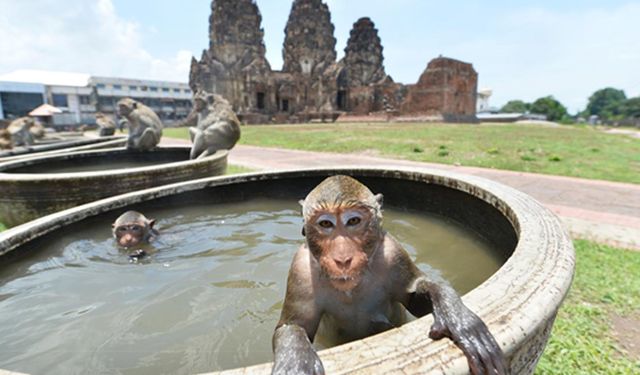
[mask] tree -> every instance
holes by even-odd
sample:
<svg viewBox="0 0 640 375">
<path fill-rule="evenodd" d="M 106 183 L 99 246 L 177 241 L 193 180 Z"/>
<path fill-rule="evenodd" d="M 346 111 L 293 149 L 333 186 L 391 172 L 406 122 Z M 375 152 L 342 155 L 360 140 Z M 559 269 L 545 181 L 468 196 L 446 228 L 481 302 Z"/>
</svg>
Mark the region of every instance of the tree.
<svg viewBox="0 0 640 375">
<path fill-rule="evenodd" d="M 500 109 L 501 114 L 502 113 L 524 113 L 530 110 L 531 104 L 529 103 L 525 103 L 524 101 L 520 100 L 512 100 L 508 102 Z"/>
<path fill-rule="evenodd" d="M 640 97 L 636 97 L 626 100 L 622 105 L 622 113 L 625 118 L 640 118 Z"/>
<path fill-rule="evenodd" d="M 592 115 L 596 115 L 604 120 L 613 119 L 614 117 L 622 115 L 623 109 L 623 105 L 626 100 L 626 96 L 623 90 L 619 90 L 614 88 L 610 87 L 598 90 L 589 97 L 589 101 L 585 111 L 586 116 Z"/>
<path fill-rule="evenodd" d="M 531 106 L 531 113 L 540 114 L 546 115 L 549 121 L 558 121 L 562 119 L 567 116 L 567 110 L 565 106 L 564 106 L 552 96 L 547 96 L 537 99 Z"/>
</svg>

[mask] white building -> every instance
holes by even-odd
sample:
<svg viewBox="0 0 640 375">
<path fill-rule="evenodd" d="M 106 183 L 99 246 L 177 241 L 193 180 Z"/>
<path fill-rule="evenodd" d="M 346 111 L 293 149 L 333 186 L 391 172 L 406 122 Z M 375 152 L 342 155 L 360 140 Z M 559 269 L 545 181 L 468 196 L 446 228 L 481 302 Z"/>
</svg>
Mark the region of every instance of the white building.
<svg viewBox="0 0 640 375">
<path fill-rule="evenodd" d="M 477 113 L 489 112 L 490 108 L 489 100 L 492 94 L 492 90 L 487 88 L 478 91 L 477 96 Z"/>
<path fill-rule="evenodd" d="M 53 126 L 64 127 L 95 123 L 95 113 L 100 112 L 117 117 L 116 102 L 122 98 L 130 97 L 141 102 L 154 110 L 165 123 L 170 124 L 186 117 L 191 109 L 191 92 L 187 83 L 91 76 L 86 74 L 55 72 L 31 70 L 21 70 L 0 76 L 0 119 L 8 119 L 23 116 L 39 105 L 47 103 L 61 109 L 64 113 L 55 115 L 52 122 Z"/>
</svg>

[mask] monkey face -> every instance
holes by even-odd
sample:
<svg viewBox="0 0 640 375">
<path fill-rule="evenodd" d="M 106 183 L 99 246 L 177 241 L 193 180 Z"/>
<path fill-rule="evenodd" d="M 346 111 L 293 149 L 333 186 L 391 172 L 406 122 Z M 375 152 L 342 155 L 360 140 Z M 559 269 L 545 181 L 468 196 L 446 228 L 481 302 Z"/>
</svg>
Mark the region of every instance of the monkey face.
<svg viewBox="0 0 640 375">
<path fill-rule="evenodd" d="M 130 224 L 120 225 L 114 228 L 114 235 L 117 241 L 118 245 L 127 248 L 133 247 L 145 242 L 148 235 L 149 230 L 145 226 L 136 223 Z"/>
<path fill-rule="evenodd" d="M 201 111 L 205 109 L 206 107 L 206 102 L 203 98 L 199 97 L 196 97 L 194 100 L 194 109 L 197 111 Z"/>
<path fill-rule="evenodd" d="M 118 108 L 118 114 L 122 116 L 126 116 L 130 114 L 136 107 L 136 102 L 132 99 L 128 98 L 124 98 L 120 100 L 119 100 L 117 104 Z"/>
<path fill-rule="evenodd" d="M 319 210 L 313 215 L 305 226 L 309 248 L 321 267 L 323 274 L 327 277 L 334 288 L 341 291 L 349 291 L 358 286 L 367 267 L 370 257 L 376 249 L 379 237 L 377 233 L 371 211 L 365 207 L 349 207 L 347 208 L 336 208 L 332 210 Z"/>
</svg>

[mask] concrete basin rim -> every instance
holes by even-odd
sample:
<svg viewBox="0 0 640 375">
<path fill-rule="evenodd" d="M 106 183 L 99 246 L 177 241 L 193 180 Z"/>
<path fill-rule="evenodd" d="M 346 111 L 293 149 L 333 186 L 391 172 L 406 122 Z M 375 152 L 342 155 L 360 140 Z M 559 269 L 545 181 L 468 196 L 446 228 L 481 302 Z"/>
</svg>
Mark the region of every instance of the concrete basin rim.
<svg viewBox="0 0 640 375">
<path fill-rule="evenodd" d="M 90 150 L 65 153 L 61 153 L 40 158 L 35 156 L 31 158 L 18 160 L 4 163 L 0 163 L 0 181 L 58 181 L 97 177 L 115 177 L 152 172 L 160 173 L 164 171 L 170 171 L 176 168 L 188 165 L 206 165 L 213 159 L 226 159 L 230 150 L 220 150 L 213 154 L 200 159 L 190 159 L 141 167 L 117 169 L 83 172 L 59 173 L 9 173 L 1 171 L 10 168 L 15 165 L 39 160 L 63 158 L 78 155 L 96 154 L 119 151 L 126 151 L 126 148 L 120 147 L 97 150 Z M 160 147 L 155 150 L 183 149 L 188 150 L 192 146 L 172 146 L 170 147 Z"/>
</svg>

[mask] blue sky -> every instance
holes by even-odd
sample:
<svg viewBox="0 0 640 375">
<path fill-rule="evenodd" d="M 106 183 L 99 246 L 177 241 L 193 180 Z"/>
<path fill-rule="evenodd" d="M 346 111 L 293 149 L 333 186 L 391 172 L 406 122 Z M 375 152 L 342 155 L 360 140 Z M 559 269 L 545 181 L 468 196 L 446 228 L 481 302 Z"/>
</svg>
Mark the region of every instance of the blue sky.
<svg viewBox="0 0 640 375">
<path fill-rule="evenodd" d="M 542 96 L 553 95 L 574 112 L 584 107 L 589 95 L 598 89 L 609 86 L 624 89 L 628 96 L 640 96 L 640 28 L 636 26 L 640 15 L 640 1 L 460 1 L 404 0 L 328 0 L 337 41 L 336 48 L 340 59 L 352 25 L 359 17 L 369 16 L 375 23 L 383 43 L 386 70 L 397 82 L 415 83 L 429 61 L 440 54 L 472 63 L 479 74 L 479 88 L 492 88 L 491 104 L 499 106 L 511 99 L 530 101 Z M 40 69 L 79 72 L 100 75 L 187 81 L 190 55 L 198 57 L 208 45 L 209 0 L 0 0 L 0 74 L 19 69 Z M 268 59 L 275 70 L 282 65 L 281 50 L 285 26 L 292 0 L 256 0 L 262 13 Z"/>
</svg>

